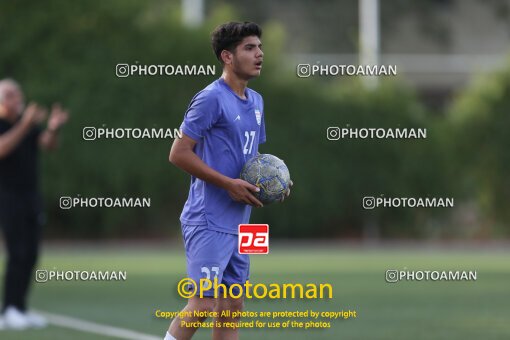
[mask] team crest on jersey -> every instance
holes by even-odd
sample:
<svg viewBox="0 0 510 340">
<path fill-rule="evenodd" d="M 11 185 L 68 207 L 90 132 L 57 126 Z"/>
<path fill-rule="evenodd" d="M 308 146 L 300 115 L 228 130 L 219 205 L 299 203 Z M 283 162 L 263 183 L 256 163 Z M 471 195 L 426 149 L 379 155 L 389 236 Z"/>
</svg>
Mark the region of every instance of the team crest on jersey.
<svg viewBox="0 0 510 340">
<path fill-rule="evenodd" d="M 260 111 L 261 110 L 255 109 L 255 114 L 256 120 L 258 125 L 261 125 L 261 117 L 262 115 Z"/>
</svg>

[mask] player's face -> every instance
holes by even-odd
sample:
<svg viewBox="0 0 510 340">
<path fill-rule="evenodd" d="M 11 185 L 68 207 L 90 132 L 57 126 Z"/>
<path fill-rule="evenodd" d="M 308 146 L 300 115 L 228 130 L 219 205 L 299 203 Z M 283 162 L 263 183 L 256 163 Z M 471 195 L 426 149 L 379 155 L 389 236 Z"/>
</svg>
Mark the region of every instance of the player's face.
<svg viewBox="0 0 510 340">
<path fill-rule="evenodd" d="M 233 71 L 242 79 L 248 79 L 259 76 L 262 68 L 263 58 L 262 45 L 260 39 L 256 36 L 250 36 L 244 38 L 242 42 L 237 46 L 232 60 Z"/>
</svg>

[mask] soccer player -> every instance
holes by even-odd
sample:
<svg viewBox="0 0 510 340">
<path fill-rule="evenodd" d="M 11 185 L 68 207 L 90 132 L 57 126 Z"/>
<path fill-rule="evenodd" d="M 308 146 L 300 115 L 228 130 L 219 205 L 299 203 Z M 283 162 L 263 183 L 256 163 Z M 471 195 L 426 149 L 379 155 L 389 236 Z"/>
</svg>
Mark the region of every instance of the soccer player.
<svg viewBox="0 0 510 340">
<path fill-rule="evenodd" d="M 212 34 L 212 46 L 216 56 L 223 66 L 223 75 L 197 94 L 190 103 L 181 126 L 182 138 L 174 141 L 169 157 L 170 162 L 192 175 L 189 194 L 180 218 L 186 253 L 188 277 L 198 283 L 202 278 L 215 279 L 228 287 L 235 283 L 243 285 L 249 278 L 249 255 L 238 254 L 238 225 L 249 221 L 252 206 L 259 207 L 264 205 L 253 195 L 260 189 L 238 177 L 246 161 L 258 154 L 258 146 L 266 141 L 263 100 L 259 94 L 247 87 L 249 79 L 260 76 L 263 60 L 261 39 L 262 31 L 258 24 L 247 22 L 243 23 L 231 22 L 218 26 Z M 241 311 L 243 307 L 243 298 L 214 298 L 212 289 L 204 293 L 205 298 L 191 297 L 183 311 L 215 311 L 220 313 L 224 310 Z M 173 319 L 164 340 L 179 339 L 190 339 L 198 328 L 181 327 L 181 321 L 192 322 L 201 321 L 205 318 L 185 317 Z M 238 330 L 231 328 L 213 328 L 213 339 L 238 339 Z M 218 322 L 236 322 L 238 318 L 217 318 Z"/>
<path fill-rule="evenodd" d="M 45 118 L 46 114 L 45 110 L 33 103 L 24 108 L 24 98 L 20 87 L 13 79 L 0 80 L 0 225 L 3 231 L 7 252 L 7 262 L 4 280 L 2 314 L 0 318 L 0 329 L 4 328 L 21 330 L 33 327 L 42 328 L 47 324 L 44 318 L 27 310 L 26 300 L 30 284 L 33 279 L 32 272 L 37 259 L 40 239 L 43 216 L 38 179 L 38 149 L 52 149 L 56 148 L 58 131 L 68 118 L 68 113 L 61 109 L 59 105 L 54 105 L 45 130 L 41 130 L 38 126 Z"/>
</svg>

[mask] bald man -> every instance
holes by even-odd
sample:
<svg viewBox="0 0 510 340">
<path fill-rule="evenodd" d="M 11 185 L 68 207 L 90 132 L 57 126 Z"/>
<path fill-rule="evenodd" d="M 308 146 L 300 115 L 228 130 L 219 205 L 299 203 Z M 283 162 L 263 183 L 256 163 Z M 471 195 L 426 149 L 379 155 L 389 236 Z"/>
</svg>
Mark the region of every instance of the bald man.
<svg viewBox="0 0 510 340">
<path fill-rule="evenodd" d="M 39 126 L 46 117 L 46 110 L 32 102 L 25 108 L 23 92 L 20 87 L 13 79 L 0 80 L 0 225 L 2 229 L 7 251 L 6 271 L 4 276 L 2 316 L 0 318 L 0 328 L 21 330 L 29 328 L 40 328 L 46 325 L 45 319 L 37 314 L 27 311 L 27 297 L 30 284 L 33 279 L 33 269 L 37 260 L 43 216 L 38 180 L 39 176 L 38 155 L 38 148 L 49 150 L 56 148 L 58 129 L 68 120 L 68 113 L 54 104 L 44 132 Z"/>
</svg>

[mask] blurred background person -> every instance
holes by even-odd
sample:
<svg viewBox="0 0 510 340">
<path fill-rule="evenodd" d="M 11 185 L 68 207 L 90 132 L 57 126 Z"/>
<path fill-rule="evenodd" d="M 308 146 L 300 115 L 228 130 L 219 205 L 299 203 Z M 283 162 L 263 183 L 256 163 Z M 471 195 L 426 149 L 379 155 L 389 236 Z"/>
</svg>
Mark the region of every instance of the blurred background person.
<svg viewBox="0 0 510 340">
<path fill-rule="evenodd" d="M 34 103 L 30 103 L 25 109 L 24 97 L 21 88 L 13 79 L 0 80 L 0 222 L 6 246 L 7 256 L 6 270 L 4 275 L 2 315 L 0 319 L 0 328 L 15 329 L 24 329 L 32 327 L 44 327 L 47 323 L 42 316 L 27 311 L 27 297 L 32 279 L 33 269 L 37 261 L 43 218 L 42 204 L 39 186 L 38 148 L 49 150 L 56 148 L 58 131 L 68 118 L 68 113 L 57 104 L 53 105 L 46 129 L 42 130 L 39 126 L 46 117 L 47 113 L 45 109 Z"/>
</svg>

